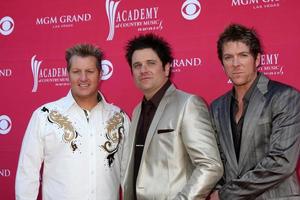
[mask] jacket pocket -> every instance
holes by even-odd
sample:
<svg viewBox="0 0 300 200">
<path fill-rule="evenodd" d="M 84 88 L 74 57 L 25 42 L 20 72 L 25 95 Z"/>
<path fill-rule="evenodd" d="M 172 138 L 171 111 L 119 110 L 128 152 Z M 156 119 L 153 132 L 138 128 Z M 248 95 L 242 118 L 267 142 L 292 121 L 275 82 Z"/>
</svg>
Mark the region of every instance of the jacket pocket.
<svg viewBox="0 0 300 200">
<path fill-rule="evenodd" d="M 157 132 L 159 134 L 172 132 L 175 130 L 173 129 L 158 129 Z"/>
</svg>

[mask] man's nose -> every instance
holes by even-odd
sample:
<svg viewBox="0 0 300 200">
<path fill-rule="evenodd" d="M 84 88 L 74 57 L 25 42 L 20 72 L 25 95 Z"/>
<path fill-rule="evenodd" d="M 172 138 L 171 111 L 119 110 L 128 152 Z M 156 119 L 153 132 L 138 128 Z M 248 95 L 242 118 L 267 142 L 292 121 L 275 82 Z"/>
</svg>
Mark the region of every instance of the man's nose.
<svg viewBox="0 0 300 200">
<path fill-rule="evenodd" d="M 87 78 L 87 74 L 84 72 L 83 71 L 80 75 L 80 79 L 81 81 L 85 81 Z"/>
<path fill-rule="evenodd" d="M 142 73 L 143 72 L 147 72 L 148 68 L 146 64 L 142 64 L 140 69 Z"/>
<path fill-rule="evenodd" d="M 238 57 L 234 57 L 232 61 L 233 63 L 232 62 L 233 66 L 239 66 L 240 65 L 240 61 Z"/>
</svg>

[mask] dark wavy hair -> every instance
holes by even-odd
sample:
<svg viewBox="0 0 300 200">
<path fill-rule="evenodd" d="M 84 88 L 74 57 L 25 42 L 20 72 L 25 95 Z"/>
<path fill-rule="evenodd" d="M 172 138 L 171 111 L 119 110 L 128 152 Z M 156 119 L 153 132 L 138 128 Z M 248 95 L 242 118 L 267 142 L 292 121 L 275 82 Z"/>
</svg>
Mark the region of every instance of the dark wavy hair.
<svg viewBox="0 0 300 200">
<path fill-rule="evenodd" d="M 128 63 L 131 69 L 132 61 L 132 56 L 135 50 L 140 50 L 148 48 L 151 48 L 157 54 L 161 61 L 163 65 L 164 68 L 167 63 L 168 63 L 172 64 L 173 60 L 172 50 L 169 43 L 167 42 L 161 37 L 152 33 L 147 33 L 149 34 L 142 34 L 138 36 L 135 37 L 127 42 L 125 49 L 126 53 L 125 56 Z"/>
<path fill-rule="evenodd" d="M 241 42 L 248 46 L 250 50 L 251 55 L 256 59 L 257 55 L 260 53 L 262 53 L 262 49 L 260 40 L 257 33 L 256 32 L 253 28 L 248 28 L 242 25 L 238 24 L 231 24 L 223 31 L 225 32 L 221 33 L 217 42 L 217 45 L 218 57 L 222 64 L 223 64 L 222 58 L 223 56 L 223 47 L 225 43 L 230 42 Z"/>
</svg>

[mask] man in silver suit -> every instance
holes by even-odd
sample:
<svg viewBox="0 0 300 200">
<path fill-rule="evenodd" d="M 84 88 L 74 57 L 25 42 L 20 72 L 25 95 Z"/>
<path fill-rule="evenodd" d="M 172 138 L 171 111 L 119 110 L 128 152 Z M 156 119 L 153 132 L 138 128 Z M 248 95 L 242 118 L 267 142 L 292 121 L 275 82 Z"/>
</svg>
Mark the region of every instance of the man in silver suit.
<svg viewBox="0 0 300 200">
<path fill-rule="evenodd" d="M 126 50 L 126 57 L 131 69 L 132 74 L 136 85 L 143 93 L 144 97 L 134 110 L 132 117 L 132 122 L 129 139 L 131 143 L 129 152 L 131 152 L 125 171 L 125 180 L 123 184 L 124 200 L 130 200 L 134 199 L 141 200 L 157 200 L 174 199 L 181 200 L 186 199 L 193 200 L 195 199 L 204 200 L 221 177 L 223 173 L 223 168 L 220 158 L 217 144 L 215 134 L 213 130 L 207 106 L 201 98 L 176 89 L 169 79 L 171 71 L 171 64 L 173 59 L 170 46 L 163 38 L 153 34 L 146 34 L 134 38 L 127 43 Z"/>
<path fill-rule="evenodd" d="M 218 48 L 218 56 L 224 68 L 226 74 L 233 84 L 233 88 L 228 92 L 214 101 L 211 106 L 212 120 L 217 133 L 221 156 L 224 167 L 224 175 L 217 187 L 217 191 L 211 195 L 211 199 L 234 200 L 268 200 L 272 199 L 281 200 L 300 200 L 300 194 L 299 184 L 296 171 L 296 166 L 299 158 L 300 144 L 300 96 L 299 92 L 287 85 L 271 80 L 258 71 L 262 50 L 259 38 L 254 30 L 238 24 L 230 24 L 220 36 L 217 44 Z"/>
</svg>

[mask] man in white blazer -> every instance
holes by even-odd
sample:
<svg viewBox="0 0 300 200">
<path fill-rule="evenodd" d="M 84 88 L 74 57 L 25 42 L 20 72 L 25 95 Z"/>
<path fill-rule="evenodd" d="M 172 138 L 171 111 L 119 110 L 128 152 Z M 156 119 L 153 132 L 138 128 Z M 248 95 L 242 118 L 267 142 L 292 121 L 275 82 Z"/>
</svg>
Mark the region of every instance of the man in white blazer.
<svg viewBox="0 0 300 200">
<path fill-rule="evenodd" d="M 144 95 L 143 99 L 134 110 L 132 117 L 132 124 L 130 130 L 129 139 L 131 142 L 129 149 L 130 154 L 128 160 L 122 160 L 126 165 L 123 186 L 123 196 L 124 200 L 131 200 L 135 199 L 139 200 L 190 199 L 204 200 L 221 177 L 223 173 L 223 168 L 220 158 L 215 135 L 213 131 L 207 106 L 201 98 L 176 89 L 169 79 L 171 63 L 173 59 L 170 46 L 163 38 L 153 34 L 146 34 L 134 38 L 127 43 L 126 50 L 126 57 L 131 69 L 136 86 L 142 91 Z"/>
</svg>

